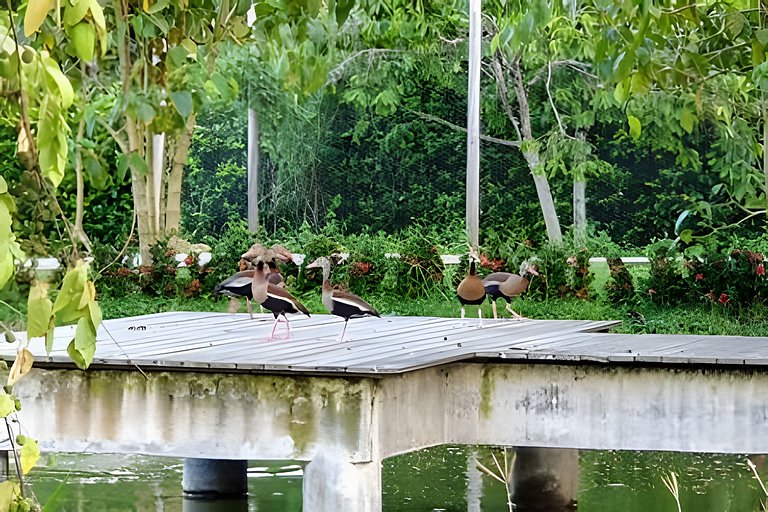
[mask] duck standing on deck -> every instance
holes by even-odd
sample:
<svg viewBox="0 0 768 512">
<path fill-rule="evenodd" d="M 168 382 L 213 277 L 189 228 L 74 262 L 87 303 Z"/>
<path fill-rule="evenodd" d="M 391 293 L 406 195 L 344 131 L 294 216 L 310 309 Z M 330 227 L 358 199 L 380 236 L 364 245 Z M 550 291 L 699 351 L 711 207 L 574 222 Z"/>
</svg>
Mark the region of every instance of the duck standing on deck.
<svg viewBox="0 0 768 512">
<path fill-rule="evenodd" d="M 306 269 L 317 268 L 323 268 L 322 301 L 327 310 L 332 314 L 344 318 L 345 322 L 344 328 L 338 341 L 344 341 L 344 337 L 349 319 L 370 316 L 380 317 L 380 314 L 368 303 L 357 295 L 339 290 L 334 290 L 330 282 L 330 268 L 331 264 L 327 257 L 320 257 L 308 265 Z"/>
<path fill-rule="evenodd" d="M 252 298 L 264 308 L 270 311 L 274 315 L 275 319 L 271 333 L 268 339 L 272 339 L 281 315 L 285 319 L 288 337 L 290 334 L 290 325 L 286 313 L 303 313 L 309 317 L 311 315 L 304 305 L 284 289 L 268 282 L 268 267 L 264 262 L 259 260 L 254 271 L 252 282 Z"/>
<path fill-rule="evenodd" d="M 486 294 L 483 282 L 476 274 L 476 261 L 478 261 L 477 254 L 472 250 L 469 251 L 469 269 L 468 274 L 459 284 L 456 291 L 458 300 L 461 304 L 461 318 L 465 319 L 465 306 L 470 305 L 474 305 L 481 306 L 485 299 Z M 478 327 L 482 327 L 482 309 L 478 306 L 478 316 L 479 320 Z"/>
<path fill-rule="evenodd" d="M 523 319 L 523 317 L 513 310 L 510 304 L 511 299 L 523 293 L 528 289 L 529 284 L 528 275 L 539 275 L 536 266 L 529 260 L 525 260 L 521 265 L 519 275 L 505 272 L 497 272 L 490 274 L 483 279 L 483 283 L 485 291 L 492 303 L 494 319 L 498 319 L 497 312 L 497 305 L 496 303 L 499 298 L 504 298 L 507 302 L 506 308 L 515 319 Z"/>
</svg>

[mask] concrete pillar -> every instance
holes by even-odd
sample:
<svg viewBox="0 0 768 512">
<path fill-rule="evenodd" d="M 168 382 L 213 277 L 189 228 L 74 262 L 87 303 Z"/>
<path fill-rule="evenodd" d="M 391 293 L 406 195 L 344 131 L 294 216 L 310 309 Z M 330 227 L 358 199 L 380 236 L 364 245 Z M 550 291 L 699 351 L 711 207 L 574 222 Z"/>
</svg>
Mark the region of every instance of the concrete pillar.
<svg viewBox="0 0 768 512">
<path fill-rule="evenodd" d="M 247 496 L 248 489 L 247 474 L 247 460 L 229 460 L 184 458 L 182 488 L 184 497 L 208 499 L 233 498 L 241 498 Z"/>
<path fill-rule="evenodd" d="M 382 507 L 381 486 L 381 463 L 377 460 L 371 462 L 351 463 L 347 454 L 319 452 L 305 468 L 302 487 L 303 499 L 303 512 L 337 512 L 344 511 L 367 512 L 381 512 Z"/>
<path fill-rule="evenodd" d="M 512 477 L 513 501 L 517 506 L 517 511 L 554 512 L 562 512 L 575 510 L 576 506 L 579 481 L 579 453 L 577 449 L 554 448 L 540 448 L 522 447 L 516 449 L 517 457 Z"/>
</svg>

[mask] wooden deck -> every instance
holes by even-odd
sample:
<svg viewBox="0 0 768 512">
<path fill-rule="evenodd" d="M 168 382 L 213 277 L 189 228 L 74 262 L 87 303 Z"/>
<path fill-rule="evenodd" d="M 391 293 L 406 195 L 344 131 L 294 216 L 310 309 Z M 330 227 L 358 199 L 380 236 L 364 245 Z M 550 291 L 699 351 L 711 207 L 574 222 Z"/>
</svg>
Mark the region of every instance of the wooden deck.
<svg viewBox="0 0 768 512">
<path fill-rule="evenodd" d="M 524 360 L 544 362 L 639 363 L 768 366 L 768 338 L 708 336 L 607 334 L 603 332 L 619 322 L 607 321 L 553 320 L 500 321 L 486 320 L 482 329 L 477 328 L 477 318 L 393 317 L 356 319 L 349 322 L 348 334 L 353 341 L 337 342 L 344 320 L 328 315 L 291 318 L 292 333 L 290 338 L 267 341 L 272 325 L 272 315 L 263 314 L 251 319 L 242 314 L 180 312 L 155 314 L 104 321 L 97 334 L 97 349 L 93 365 L 104 368 L 156 370 L 183 369 L 198 371 L 270 373 L 287 372 L 369 375 L 406 372 L 453 362 L 479 360 Z M 33 341 L 29 347 L 35 355 L 37 367 L 72 367 L 66 348 L 74 333 L 74 326 L 56 328 L 54 351 L 46 356 L 42 339 Z M 9 360 L 15 356 L 15 345 L 1 345 L 0 357 Z M 286 333 L 282 323 L 277 334 Z"/>
</svg>

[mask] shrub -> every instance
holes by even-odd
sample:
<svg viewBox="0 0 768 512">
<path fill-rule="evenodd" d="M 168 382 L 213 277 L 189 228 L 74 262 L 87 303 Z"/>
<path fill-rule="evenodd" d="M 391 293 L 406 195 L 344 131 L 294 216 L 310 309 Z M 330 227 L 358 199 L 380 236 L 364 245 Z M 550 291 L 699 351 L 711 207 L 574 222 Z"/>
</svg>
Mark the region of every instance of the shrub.
<svg viewBox="0 0 768 512">
<path fill-rule="evenodd" d="M 611 302 L 618 303 L 626 303 L 632 301 L 636 293 L 632 276 L 620 258 L 612 258 L 608 257 L 607 262 L 610 273 L 610 277 L 606 283 L 605 288 L 608 297 Z"/>
</svg>

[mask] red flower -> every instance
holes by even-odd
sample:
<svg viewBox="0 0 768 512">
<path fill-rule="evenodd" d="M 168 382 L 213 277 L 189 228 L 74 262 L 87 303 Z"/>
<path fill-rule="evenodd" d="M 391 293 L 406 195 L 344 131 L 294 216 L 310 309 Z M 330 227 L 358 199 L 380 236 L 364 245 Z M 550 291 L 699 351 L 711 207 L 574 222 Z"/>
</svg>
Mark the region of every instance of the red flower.
<svg viewBox="0 0 768 512">
<path fill-rule="evenodd" d="M 697 273 L 695 276 L 695 280 L 698 281 L 702 280 L 704 279 L 704 275 L 701 273 Z"/>
<path fill-rule="evenodd" d="M 651 289 L 648 290 L 649 295 L 653 296 L 656 292 L 655 290 L 651 288 Z"/>
<path fill-rule="evenodd" d="M 194 257 L 191 255 L 190 255 L 185 258 L 184 263 L 188 266 L 192 266 L 194 262 Z"/>
<path fill-rule="evenodd" d="M 725 304 L 724 305 L 728 303 L 730 299 L 727 293 L 721 293 L 718 300 L 721 304 Z"/>
<path fill-rule="evenodd" d="M 765 274 L 765 268 L 763 263 L 760 263 L 756 268 L 756 274 L 760 276 L 764 276 Z"/>
</svg>

